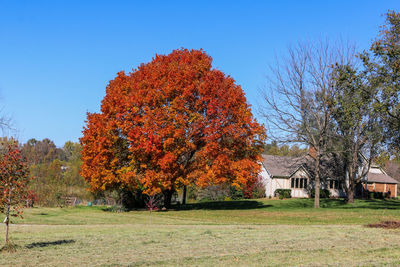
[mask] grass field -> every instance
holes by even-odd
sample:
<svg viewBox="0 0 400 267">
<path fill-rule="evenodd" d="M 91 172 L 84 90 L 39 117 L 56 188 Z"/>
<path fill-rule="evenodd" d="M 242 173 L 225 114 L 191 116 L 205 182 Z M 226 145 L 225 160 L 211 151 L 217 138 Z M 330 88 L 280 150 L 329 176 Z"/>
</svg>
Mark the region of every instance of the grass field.
<svg viewBox="0 0 400 267">
<path fill-rule="evenodd" d="M 198 203 L 165 212 L 154 212 L 150 216 L 148 211 L 135 211 L 124 213 L 108 212 L 106 207 L 38 208 L 25 210 L 25 220 L 18 220 L 11 227 L 11 237 L 14 243 L 20 246 L 16 253 L 0 252 L 0 266 L 149 266 L 158 265 L 165 266 L 174 265 L 207 266 L 211 265 L 224 266 L 232 265 L 251 266 L 361 266 L 400 265 L 400 230 L 393 230 L 364 227 L 369 223 L 374 223 L 384 220 L 400 220 L 400 200 L 359 200 L 353 205 L 344 204 L 341 200 L 323 200 L 321 204 L 322 208 L 316 211 L 312 207 L 312 199 L 292 199 L 290 200 L 258 200 Z"/>
</svg>

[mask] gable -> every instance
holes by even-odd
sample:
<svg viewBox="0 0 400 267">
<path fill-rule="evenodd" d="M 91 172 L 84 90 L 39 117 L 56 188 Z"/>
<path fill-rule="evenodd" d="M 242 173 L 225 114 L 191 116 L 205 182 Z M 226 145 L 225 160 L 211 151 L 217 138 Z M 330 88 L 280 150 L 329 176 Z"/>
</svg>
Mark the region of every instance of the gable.
<svg viewBox="0 0 400 267">
<path fill-rule="evenodd" d="M 263 160 L 262 164 L 263 166 L 271 177 L 280 178 L 289 178 L 295 174 L 295 173 L 300 172 L 299 174 L 309 177 L 310 176 L 303 166 L 307 161 L 306 157 L 290 157 L 270 155 L 263 155 Z"/>
</svg>

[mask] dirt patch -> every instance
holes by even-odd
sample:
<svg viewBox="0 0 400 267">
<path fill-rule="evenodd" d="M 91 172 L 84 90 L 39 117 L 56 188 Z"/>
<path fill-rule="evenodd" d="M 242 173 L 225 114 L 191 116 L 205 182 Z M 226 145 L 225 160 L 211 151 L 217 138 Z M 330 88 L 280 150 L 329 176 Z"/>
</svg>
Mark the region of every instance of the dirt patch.
<svg viewBox="0 0 400 267">
<path fill-rule="evenodd" d="M 400 228 L 400 221 L 382 221 L 382 222 L 374 224 L 368 224 L 367 227 L 374 228 L 380 228 L 391 229 L 395 229 Z"/>
</svg>

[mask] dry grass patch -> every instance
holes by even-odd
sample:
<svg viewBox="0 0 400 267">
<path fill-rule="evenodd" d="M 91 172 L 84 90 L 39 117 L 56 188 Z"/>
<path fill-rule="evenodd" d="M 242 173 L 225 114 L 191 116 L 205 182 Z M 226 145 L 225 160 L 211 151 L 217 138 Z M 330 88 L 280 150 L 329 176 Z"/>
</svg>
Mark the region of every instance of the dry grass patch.
<svg viewBox="0 0 400 267">
<path fill-rule="evenodd" d="M 235 265 L 258 266 L 310 266 L 334 265 L 347 266 L 374 265 L 378 263 L 390 265 L 400 264 L 400 230 L 385 231 L 381 229 L 350 225 L 301 226 L 291 225 L 157 225 L 133 224 L 129 225 L 19 225 L 12 227 L 14 241 L 21 247 L 14 253 L 2 253 L 0 257 L 0 266 L 167 266 L 208 266 L 212 265 L 223 266 Z"/>
<path fill-rule="evenodd" d="M 368 224 L 367 226 L 371 228 L 379 228 L 392 229 L 396 229 L 400 228 L 400 221 L 381 221 L 383 222 L 372 224 Z"/>
</svg>

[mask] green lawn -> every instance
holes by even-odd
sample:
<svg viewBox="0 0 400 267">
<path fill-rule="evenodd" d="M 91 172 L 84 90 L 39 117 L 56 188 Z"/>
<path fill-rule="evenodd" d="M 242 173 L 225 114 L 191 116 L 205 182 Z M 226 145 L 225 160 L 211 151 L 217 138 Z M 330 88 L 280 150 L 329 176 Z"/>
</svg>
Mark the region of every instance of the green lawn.
<svg viewBox="0 0 400 267">
<path fill-rule="evenodd" d="M 365 224 L 378 222 L 382 220 L 400 220 L 400 200 L 391 200 L 357 201 L 352 205 L 345 204 L 340 200 L 323 200 L 321 204 L 323 208 L 316 210 L 312 208 L 313 202 L 308 199 L 293 199 L 289 200 L 258 200 L 198 203 L 165 212 L 153 212 L 151 216 L 148 211 L 135 211 L 124 213 L 108 212 L 106 207 L 44 208 L 25 209 L 25 219 L 14 221 L 18 224 L 11 225 L 11 239 L 20 247 L 16 253 L 0 253 L 0 266 L 126 266 L 181 265 L 207 266 L 211 265 L 226 266 L 230 265 L 253 266 L 267 265 L 274 266 L 353 266 L 400 265 L 400 230 L 394 230 L 367 228 Z"/>
<path fill-rule="evenodd" d="M 286 224 L 292 225 L 349 224 L 363 224 L 372 223 L 382 220 L 400 220 L 400 200 L 358 200 L 353 204 L 345 204 L 341 199 L 321 199 L 321 209 L 313 209 L 313 199 L 289 199 L 287 200 L 252 200 L 217 202 L 210 202 L 189 204 L 184 207 L 174 209 L 167 212 L 153 212 L 151 218 L 151 224 L 177 224 L 181 225 L 192 224 Z M 88 207 L 78 206 L 74 208 L 42 208 L 26 209 L 24 215 L 25 219 L 16 221 L 17 223 L 32 224 L 60 224 L 64 225 L 77 224 L 149 224 L 150 217 L 148 211 L 136 211 L 120 213 L 111 212 L 105 207 Z"/>
</svg>

